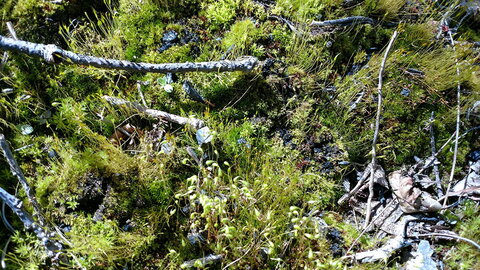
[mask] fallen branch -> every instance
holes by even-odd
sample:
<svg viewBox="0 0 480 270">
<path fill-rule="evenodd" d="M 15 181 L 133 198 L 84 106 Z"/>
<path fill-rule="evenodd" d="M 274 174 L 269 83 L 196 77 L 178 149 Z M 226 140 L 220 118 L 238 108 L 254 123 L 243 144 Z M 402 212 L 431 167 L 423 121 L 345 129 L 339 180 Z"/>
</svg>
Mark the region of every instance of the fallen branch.
<svg viewBox="0 0 480 270">
<path fill-rule="evenodd" d="M 139 63 L 122 60 L 108 59 L 84 55 L 61 49 L 57 46 L 52 44 L 47 45 L 18 40 L 6 37 L 0 35 L 0 49 L 8 51 L 14 51 L 40 57 L 50 63 L 56 63 L 62 61 L 68 64 L 75 64 L 91 66 L 102 68 L 142 72 L 167 73 L 177 73 L 194 72 L 198 71 L 203 72 L 215 72 L 238 71 L 251 72 L 258 62 L 258 59 L 254 57 L 249 57 L 236 61 L 232 61 L 226 60 L 222 61 L 202 62 L 193 63 L 189 62 L 183 63 L 171 63 L 161 64 Z"/>
<path fill-rule="evenodd" d="M 16 33 L 11 22 L 7 22 L 7 27 L 10 34 L 13 38 L 13 39 L 18 40 Z M 0 71 L 2 71 L 4 67 L 7 62 L 9 57 L 8 52 L 4 52 L 0 65 Z"/>
<path fill-rule="evenodd" d="M 338 204 L 340 205 L 344 203 L 344 202 L 348 200 L 358 192 L 363 185 L 365 181 L 371 173 L 373 171 L 371 162 L 370 164 L 367 165 L 361 178 L 357 183 L 355 187 L 348 193 L 343 196 L 338 200 Z"/>
<path fill-rule="evenodd" d="M 50 233 L 41 226 L 35 222 L 31 216 L 23 209 L 22 202 L 14 196 L 5 191 L 3 188 L 0 188 L 0 198 L 19 218 L 24 225 L 25 228 L 33 231 L 40 241 L 43 246 L 47 249 L 47 253 L 48 257 L 53 258 L 58 258 L 58 251 L 63 249 L 62 243 L 56 242 L 58 241 L 50 239 L 55 235 Z"/>
<path fill-rule="evenodd" d="M 184 268 L 201 267 L 203 268 L 204 266 L 218 262 L 220 262 L 223 258 L 223 256 L 221 255 L 210 254 L 205 257 L 188 261 L 185 262 L 179 267 Z M 201 264 L 200 265 L 196 265 L 198 264 L 197 261 Z"/>
<path fill-rule="evenodd" d="M 375 170 L 377 166 L 376 153 L 376 146 L 378 138 L 379 129 L 381 112 L 382 108 L 382 100 L 383 74 L 385 67 L 386 61 L 389 53 L 395 40 L 398 35 L 398 31 L 395 31 L 393 34 L 385 51 L 383 59 L 381 63 L 379 74 L 378 93 L 378 101 L 376 118 L 374 134 L 372 144 L 372 171 L 370 176 L 369 189 L 369 194 L 365 219 L 364 227 L 367 227 L 369 223 L 371 214 L 373 194 L 374 194 L 374 180 Z"/>
<path fill-rule="evenodd" d="M 362 16 L 352 16 L 354 17 L 349 17 L 345 18 L 332 20 L 322 21 L 314 21 L 309 25 L 312 26 L 320 27 L 333 26 L 344 26 L 348 25 L 367 24 L 374 24 L 374 20 L 370 18 Z"/>
<path fill-rule="evenodd" d="M 33 191 L 30 187 L 28 183 L 19 166 L 13 156 L 13 155 L 3 134 L 0 134 L 0 146 L 9 165 L 11 171 L 13 175 L 17 177 L 23 188 L 30 203 L 33 207 L 34 212 L 34 216 L 38 219 L 41 226 L 46 226 L 45 220 L 41 212 L 41 208 L 36 199 Z"/>
<path fill-rule="evenodd" d="M 451 171 L 446 192 L 445 198 L 443 202 L 443 207 L 446 207 L 448 199 L 455 172 L 456 163 L 458 151 L 459 134 L 460 126 L 460 122 L 461 100 L 461 94 L 460 73 L 458 61 L 457 56 L 455 59 L 456 70 L 458 82 L 457 80 L 457 99 L 456 122 L 456 126 L 454 146 L 454 152 Z M 451 43 L 454 53 L 456 53 L 455 44 L 450 30 L 448 30 L 449 40 Z"/>
<path fill-rule="evenodd" d="M 462 241 L 470 244 L 480 250 L 480 244 L 479 244 L 474 241 L 467 238 L 461 237 L 457 235 L 444 233 L 429 233 L 427 234 L 419 234 L 414 236 L 419 237 L 437 237 L 447 239 L 454 239 Z"/>
<path fill-rule="evenodd" d="M 363 263 L 369 263 L 383 260 L 385 261 L 395 252 L 400 249 L 411 244 L 405 239 L 404 233 L 405 229 L 409 221 L 415 220 L 415 217 L 408 215 L 402 218 L 396 228 L 395 237 L 387 241 L 386 244 L 379 248 L 374 250 L 357 253 L 353 255 L 347 256 L 342 257 L 342 259 L 347 259 L 352 258 L 359 261 Z"/>
<path fill-rule="evenodd" d="M 143 113 L 155 118 L 159 118 L 164 120 L 182 125 L 186 125 L 188 124 L 197 129 L 199 129 L 205 126 L 204 122 L 202 120 L 194 118 L 187 118 L 161 111 L 147 108 L 137 103 L 130 102 L 123 99 L 109 96 L 103 96 L 103 100 L 104 99 L 111 104 L 116 106 L 123 105 L 127 106 L 127 107 L 135 109 Z"/>
<path fill-rule="evenodd" d="M 440 174 L 437 162 L 436 153 L 436 147 L 434 129 L 433 123 L 434 119 L 434 113 L 433 111 L 431 115 L 430 122 L 431 122 L 429 127 L 430 133 L 431 143 L 431 147 L 433 162 L 433 172 L 435 176 L 435 181 L 437 189 L 437 197 L 439 198 L 443 196 L 443 191 L 442 187 Z"/>
</svg>

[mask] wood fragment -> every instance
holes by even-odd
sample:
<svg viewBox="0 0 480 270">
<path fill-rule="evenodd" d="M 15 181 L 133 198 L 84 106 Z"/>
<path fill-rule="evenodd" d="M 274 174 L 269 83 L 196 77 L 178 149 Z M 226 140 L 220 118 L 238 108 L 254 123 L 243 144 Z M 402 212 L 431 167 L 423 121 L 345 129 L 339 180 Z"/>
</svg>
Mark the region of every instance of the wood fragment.
<svg viewBox="0 0 480 270">
<path fill-rule="evenodd" d="M 220 61 L 204 62 L 168 63 L 162 64 L 140 63 L 127 61 L 123 60 L 109 59 L 84 55 L 61 49 L 57 46 L 52 44 L 47 45 L 25 41 L 17 40 L 0 35 L 0 49 L 8 51 L 13 51 L 43 58 L 46 62 L 53 63 L 62 62 L 66 64 L 74 64 L 90 66 L 101 68 L 142 72 L 165 73 L 206 72 L 217 72 L 238 71 L 251 72 L 258 63 L 258 59 L 254 57 L 244 57 L 243 59 L 234 61 L 226 60 Z"/>
<path fill-rule="evenodd" d="M 378 97 L 377 112 L 376 117 L 374 134 L 372 144 L 372 171 L 370 176 L 369 189 L 369 194 L 365 219 L 364 227 L 366 228 L 368 225 L 370 220 L 372 205 L 371 206 L 374 192 L 373 187 L 374 189 L 374 182 L 375 168 L 377 167 L 376 150 L 376 146 L 378 138 L 379 131 L 380 119 L 382 107 L 382 100 L 383 74 L 387 58 L 390 51 L 394 42 L 398 35 L 398 31 L 395 31 L 393 34 L 385 51 L 383 59 L 381 63 L 378 80 Z"/>
<path fill-rule="evenodd" d="M 147 108 L 137 103 L 127 101 L 123 99 L 104 95 L 103 99 L 110 103 L 112 105 L 118 106 L 123 105 L 136 110 L 150 116 L 155 118 L 159 118 L 164 120 L 182 125 L 189 125 L 195 128 L 195 129 L 199 129 L 205 126 L 204 121 L 194 118 L 187 118 L 161 111 Z"/>
</svg>

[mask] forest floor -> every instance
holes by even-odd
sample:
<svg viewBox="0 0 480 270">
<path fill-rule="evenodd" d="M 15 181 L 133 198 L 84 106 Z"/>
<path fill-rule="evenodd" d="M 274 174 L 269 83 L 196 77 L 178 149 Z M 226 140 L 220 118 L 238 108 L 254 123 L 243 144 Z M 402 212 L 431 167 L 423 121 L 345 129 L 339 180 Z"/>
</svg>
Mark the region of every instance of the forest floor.
<svg viewBox="0 0 480 270">
<path fill-rule="evenodd" d="M 181 268 L 242 269 L 480 269 L 480 122 L 480 1 L 382 0 L 137 0 L 73 1 L 4 0 L 0 5 L 0 48 L 16 40 L 55 45 L 68 52 L 104 58 L 156 64 L 223 61 L 255 64 L 235 71 L 207 70 L 157 73 L 80 65 L 59 51 L 39 57 L 25 51 L 4 51 L 0 72 L 0 143 L 4 154 L 0 159 L 0 198 L 4 200 L 0 226 L 0 267 L 7 269 L 177 269 Z"/>
</svg>

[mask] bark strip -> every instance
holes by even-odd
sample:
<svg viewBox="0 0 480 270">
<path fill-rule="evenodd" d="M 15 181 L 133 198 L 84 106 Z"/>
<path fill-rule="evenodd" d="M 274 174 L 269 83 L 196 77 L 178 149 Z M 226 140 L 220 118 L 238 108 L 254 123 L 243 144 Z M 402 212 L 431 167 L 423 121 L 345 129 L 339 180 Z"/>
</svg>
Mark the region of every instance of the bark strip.
<svg viewBox="0 0 480 270">
<path fill-rule="evenodd" d="M 66 50 L 64 50 L 53 44 L 48 45 L 13 39 L 0 35 L 0 49 L 7 51 L 13 51 L 23 53 L 28 55 L 40 57 L 50 63 L 56 63 L 61 62 L 69 64 L 76 64 L 96 67 L 101 68 L 141 72 L 168 73 L 205 72 L 217 72 L 238 71 L 251 72 L 258 62 L 258 59 L 254 57 L 247 57 L 243 59 L 235 61 L 228 60 L 207 62 L 196 62 L 155 64 L 147 63 L 139 63 L 122 60 L 108 59 L 79 54 Z"/>
</svg>

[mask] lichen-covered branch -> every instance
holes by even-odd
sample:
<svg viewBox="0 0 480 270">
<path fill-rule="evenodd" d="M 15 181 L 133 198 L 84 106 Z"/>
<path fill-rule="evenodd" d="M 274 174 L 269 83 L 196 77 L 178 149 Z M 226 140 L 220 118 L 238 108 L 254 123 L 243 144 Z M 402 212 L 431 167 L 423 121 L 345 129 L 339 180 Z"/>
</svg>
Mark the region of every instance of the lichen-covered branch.
<svg viewBox="0 0 480 270">
<path fill-rule="evenodd" d="M 51 239 L 54 235 L 48 232 L 43 227 L 36 223 L 33 219 L 23 208 L 22 203 L 19 199 L 5 191 L 4 189 L 0 188 L 0 198 L 19 218 L 24 225 L 25 229 L 32 230 L 41 242 L 43 246 L 47 249 L 47 254 L 51 259 L 57 256 L 59 250 L 62 250 L 63 248 L 62 244 L 56 241 Z"/>
<path fill-rule="evenodd" d="M 8 51 L 13 51 L 43 58 L 46 62 L 55 63 L 62 61 L 65 63 L 84 65 L 110 69 L 144 72 L 163 73 L 180 73 L 200 71 L 201 72 L 215 72 L 238 71 L 243 71 L 247 72 L 252 71 L 258 62 L 258 59 L 254 57 L 247 57 L 243 59 L 235 61 L 223 60 L 223 61 L 174 63 L 157 64 L 145 63 L 139 63 L 122 60 L 108 59 L 84 55 L 61 49 L 57 46 L 52 44 L 48 45 L 13 39 L 0 35 L 0 49 Z"/>
<path fill-rule="evenodd" d="M 171 122 L 176 123 L 182 125 L 186 125 L 188 124 L 197 129 L 199 129 L 205 126 L 204 122 L 202 120 L 194 118 L 187 118 L 161 111 L 147 108 L 137 103 L 130 102 L 123 99 L 109 96 L 103 96 L 103 98 L 112 105 L 117 105 L 115 106 L 124 105 L 128 107 L 135 109 L 143 113 L 153 117 L 162 119 Z"/>
<path fill-rule="evenodd" d="M 0 134 L 0 146 L 9 165 L 11 171 L 14 176 L 16 176 L 25 192 L 29 201 L 33 207 L 34 211 L 34 214 L 38 219 L 41 226 L 45 226 L 46 224 L 45 220 L 41 212 L 41 209 L 36 199 L 33 191 L 27 181 L 22 171 L 14 158 L 14 157 L 3 134 Z"/>
</svg>

